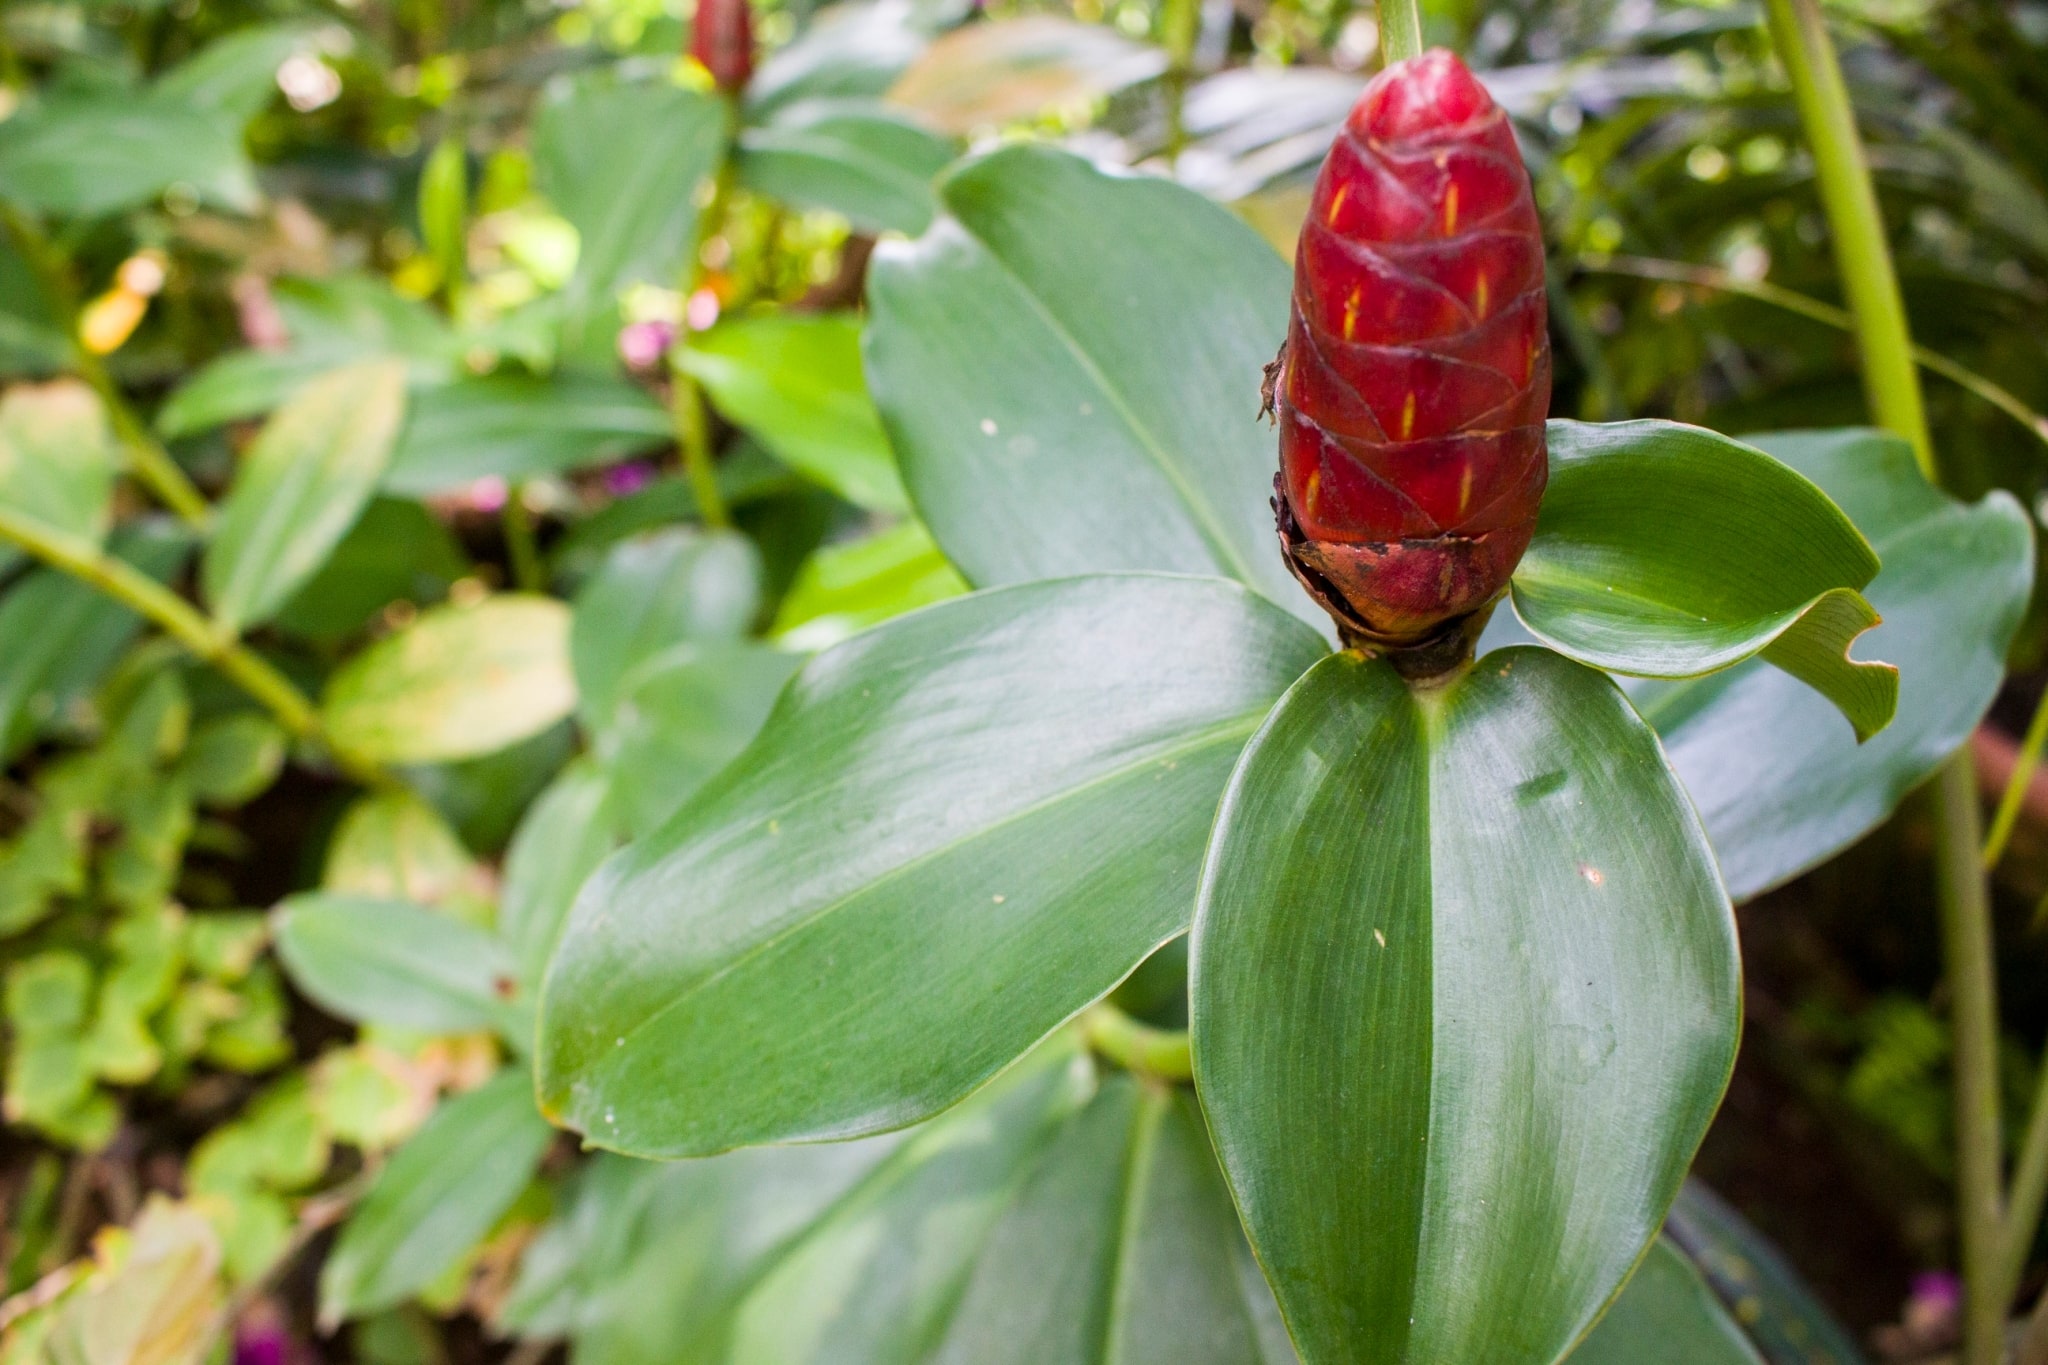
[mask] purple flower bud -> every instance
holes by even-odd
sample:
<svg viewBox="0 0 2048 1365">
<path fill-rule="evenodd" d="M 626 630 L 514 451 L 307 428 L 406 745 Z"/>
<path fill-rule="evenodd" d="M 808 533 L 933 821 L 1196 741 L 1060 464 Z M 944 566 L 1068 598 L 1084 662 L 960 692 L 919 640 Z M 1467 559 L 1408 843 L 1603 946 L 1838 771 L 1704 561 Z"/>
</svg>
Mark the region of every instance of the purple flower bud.
<svg viewBox="0 0 2048 1365">
<path fill-rule="evenodd" d="M 655 471 L 650 463 L 643 461 L 632 461 L 609 468 L 604 475 L 604 486 L 608 494 L 617 497 L 628 496 L 646 487 L 653 480 Z"/>
</svg>

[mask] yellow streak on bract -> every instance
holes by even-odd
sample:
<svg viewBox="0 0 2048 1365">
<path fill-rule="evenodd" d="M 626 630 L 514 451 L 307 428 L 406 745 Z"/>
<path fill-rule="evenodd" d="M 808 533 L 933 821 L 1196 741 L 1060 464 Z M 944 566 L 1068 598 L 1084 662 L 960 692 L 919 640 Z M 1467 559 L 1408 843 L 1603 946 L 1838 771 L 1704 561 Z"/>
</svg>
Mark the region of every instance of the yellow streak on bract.
<svg viewBox="0 0 2048 1365">
<path fill-rule="evenodd" d="M 1320 470 L 1312 470 L 1304 487 L 1304 496 L 1305 510 L 1312 519 L 1320 516 L 1317 505 L 1320 489 Z"/>
<path fill-rule="evenodd" d="M 1447 189 L 1444 201 L 1443 233 L 1448 236 L 1455 231 L 1458 213 L 1458 186 L 1454 181 Z"/>
<path fill-rule="evenodd" d="M 1473 483 L 1474 473 L 1472 465 L 1467 462 L 1461 474 L 1458 508 L 1460 516 L 1464 513 L 1468 506 Z"/>
<path fill-rule="evenodd" d="M 1474 294 L 1474 312 L 1476 318 L 1483 320 L 1487 315 L 1490 298 L 1490 283 L 1487 275 L 1482 271 L 1476 278 Z"/>
<path fill-rule="evenodd" d="M 1417 404 L 1416 394 L 1412 390 L 1406 397 L 1401 418 L 1399 439 L 1405 440 L 1410 438 L 1414 426 Z"/>
<path fill-rule="evenodd" d="M 1345 184 L 1338 187 L 1332 198 L 1326 218 L 1326 222 L 1334 227 L 1343 204 L 1348 195 L 1349 185 Z"/>
<path fill-rule="evenodd" d="M 1362 285 L 1353 289 L 1346 303 L 1343 321 L 1343 338 L 1348 341 L 1353 339 L 1358 315 L 1362 301 Z"/>
</svg>

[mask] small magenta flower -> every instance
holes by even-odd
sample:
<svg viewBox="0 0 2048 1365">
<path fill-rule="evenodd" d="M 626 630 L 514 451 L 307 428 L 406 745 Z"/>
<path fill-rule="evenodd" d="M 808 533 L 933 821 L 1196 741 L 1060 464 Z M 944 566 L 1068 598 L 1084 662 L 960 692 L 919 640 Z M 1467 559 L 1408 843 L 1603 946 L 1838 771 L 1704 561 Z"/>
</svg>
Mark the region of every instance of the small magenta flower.
<svg viewBox="0 0 2048 1365">
<path fill-rule="evenodd" d="M 617 346 L 620 356 L 628 368 L 639 371 L 652 369 L 660 364 L 677 335 L 677 328 L 670 322 L 656 320 L 627 323 L 618 334 Z"/>
</svg>

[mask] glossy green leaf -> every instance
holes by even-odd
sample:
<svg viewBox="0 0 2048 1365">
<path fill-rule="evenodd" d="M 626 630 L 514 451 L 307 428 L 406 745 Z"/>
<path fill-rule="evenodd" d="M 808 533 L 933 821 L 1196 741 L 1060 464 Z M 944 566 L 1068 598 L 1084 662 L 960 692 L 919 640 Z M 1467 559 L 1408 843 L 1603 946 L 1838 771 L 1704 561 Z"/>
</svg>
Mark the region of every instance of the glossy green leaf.
<svg viewBox="0 0 2048 1365">
<path fill-rule="evenodd" d="M 434 1281 L 483 1237 L 525 1188 L 554 1134 L 534 1109 L 529 1079 L 523 1068 L 509 1068 L 479 1088 L 443 1103 L 420 1131 L 393 1156 L 347 1222 L 321 1269 L 320 1316 L 327 1326 L 401 1302 Z"/>
<path fill-rule="evenodd" d="M 865 232 L 923 233 L 938 210 L 932 180 L 954 158 L 954 145 L 897 111 L 875 102 L 857 101 L 811 101 L 778 111 L 765 124 L 744 129 L 738 140 L 737 169 L 742 184 L 758 194 L 798 208 L 834 211 Z"/>
<path fill-rule="evenodd" d="M 1330 657 L 1295 685 L 1242 757 L 1218 816 L 1193 936 L 1191 988 L 1196 1076 L 1239 1207 L 1305 1359 L 1550 1365 L 1587 1329 L 1657 1229 L 1727 1083 L 1739 1030 L 1739 965 L 1732 917 L 1700 825 L 1649 731 L 1608 678 L 1543 649 L 1489 654 L 1475 670 L 1434 690 L 1411 691 L 1386 663 Z"/>
<path fill-rule="evenodd" d="M 545 730 L 570 712 L 577 697 L 569 663 L 570 612 L 562 603 L 533 595 L 499 594 L 472 606 L 444 606 L 422 614 L 412 625 L 367 647 L 335 673 L 321 701 L 328 736 L 343 749 L 373 761 L 402 764 L 442 762 L 487 754 Z"/>
<path fill-rule="evenodd" d="M 0 505 L 60 531 L 96 544 L 108 529 L 117 459 L 101 400 L 81 382 L 64 378 L 49 383 L 16 385 L 0 395 Z M 21 558 L 12 546 L 0 545 L 0 574 Z"/>
<path fill-rule="evenodd" d="M 1760 1356 L 1684 1254 L 1666 1238 L 1658 1238 L 1615 1303 L 1585 1341 L 1568 1356 L 1573 1365 L 1641 1365 L 1654 1360 L 1659 1365 L 1765 1365 Z"/>
<path fill-rule="evenodd" d="M 522 820 L 505 857 L 498 927 L 516 959 L 521 983 L 536 990 L 562 924 L 582 884 L 617 844 L 610 780 L 595 764 L 573 763 L 533 803 Z"/>
<path fill-rule="evenodd" d="M 908 520 L 861 539 L 823 546 L 805 560 L 780 605 L 773 628 L 786 648 L 823 649 L 895 615 L 964 594 L 969 588 L 919 522 Z"/>
<path fill-rule="evenodd" d="M 356 520 L 384 474 L 404 414 L 404 369 L 394 361 L 371 361 L 341 369 L 307 386 L 275 413 L 252 444 L 219 511 L 219 523 L 202 563 L 201 584 L 219 627 L 231 634 L 266 620 L 319 569 Z"/>
<path fill-rule="evenodd" d="M 294 986 L 330 1013 L 358 1023 L 383 1024 L 443 1034 L 516 1027 L 518 1016 L 510 1006 L 518 967 L 507 945 L 497 936 L 442 913 L 409 903 L 309 892 L 283 901 L 273 913 L 276 947 Z"/>
<path fill-rule="evenodd" d="M 10 643 L 0 654 L 0 763 L 9 759 L 43 727 L 86 699 L 142 626 L 138 616 L 94 587 L 57 570 L 36 570 L 17 581 L 0 596 L 0 639 Z M 111 538 L 111 552 L 160 582 L 169 580 L 184 564 L 192 545 L 188 531 L 166 519 L 143 519 L 123 525 Z"/>
<path fill-rule="evenodd" d="M 470 563 L 453 534 L 420 503 L 380 497 L 368 502 L 353 526 L 329 554 L 324 563 L 275 614 L 275 627 L 314 641 L 335 641 L 363 629 L 381 610 L 392 603 L 429 604 L 444 596 L 449 586 L 469 572 Z"/>
<path fill-rule="evenodd" d="M 1248 1255 L 1200 1118 L 1191 1102 L 1123 1076 L 1108 1080 L 1089 1108 L 1068 1125 L 989 1239 L 932 1365 L 1275 1365 L 1294 1359 L 1274 1321 L 1271 1298 Z"/>
<path fill-rule="evenodd" d="M 1259 375 L 1275 349 L 1287 314 L 1289 269 L 1243 222 L 1197 195 L 1166 182 L 1109 175 L 1072 156 L 1041 147 L 1017 146 L 967 163 L 940 183 L 947 215 L 916 241 L 883 243 L 870 273 L 867 374 L 912 497 L 935 538 L 970 581 L 985 586 L 1102 570 L 1167 570 L 1236 576 L 1321 628 L 1323 620 L 1280 562 L 1270 510 L 1274 436 L 1257 413 Z"/>
<path fill-rule="evenodd" d="M 784 685 L 804 663 L 806 656 L 747 641 L 683 643 L 647 661 L 632 677 L 593 747 L 612 781 L 615 811 L 630 837 L 649 835 L 746 747 L 761 730 Z"/>
<path fill-rule="evenodd" d="M 1761 451 L 1704 429 L 1659 420 L 1600 424 L 1558 421 L 1549 425 L 1550 478 L 1535 536 L 1513 579 L 1515 612 L 1538 638 L 1573 658 L 1607 670 L 1643 676 L 1687 677 L 1711 673 L 1758 654 L 1830 698 L 1850 721 L 1860 741 L 1889 723 L 1897 700 L 1897 668 L 1848 658 L 1850 643 L 1878 619 L 1858 592 L 1879 572 L 1878 557 L 1848 518 L 1809 480 Z"/>
<path fill-rule="evenodd" d="M 752 433 L 782 461 L 862 507 L 899 512 L 908 506 L 889 445 L 863 381 L 858 321 L 850 315 L 773 313 L 727 321 L 691 341 L 681 353 L 681 365 L 702 384 L 721 414 Z"/>
<path fill-rule="evenodd" d="M 702 1154 L 745 1143 L 843 1136 L 903 1125 L 957 1100 L 1108 988 L 1188 921 L 1194 868 L 1227 767 L 1274 699 L 1322 650 L 1318 637 L 1264 601 L 1226 582 L 1133 574 L 1032 585 L 948 602 L 876 628 L 819 656 L 791 683 L 759 740 L 657 831 L 608 862 L 580 898 L 545 985 L 541 1091 L 548 1108 L 602 1146 L 644 1154 Z"/>
<path fill-rule="evenodd" d="M 1625 683 L 1637 707 L 1657 730 L 1708 831 L 1730 891 L 1745 899 L 1828 858 L 1882 822 L 1970 734 L 1989 706 L 2003 677 L 2006 652 L 2033 582 L 2033 537 L 2026 514 L 2010 496 L 1995 492 L 1974 505 L 1957 501 L 1925 484 L 1904 441 L 1881 433 L 1855 430 L 1748 437 L 1814 481 L 1851 516 L 1885 564 L 1866 595 L 1885 620 L 1859 643 L 1859 654 L 1900 662 L 1899 713 L 1889 728 L 1859 748 L 1819 694 L 1758 660 L 1701 680 Z"/>
<path fill-rule="evenodd" d="M 666 444 L 673 436 L 669 413 L 643 390 L 620 379 L 563 375 L 549 380 L 509 375 L 463 381 L 416 394 L 384 480 L 385 490 L 413 497 L 454 490 L 488 475 L 513 481 L 606 463 Z"/>
<path fill-rule="evenodd" d="M 221 207 L 245 210 L 257 203 L 256 187 L 241 144 L 240 121 L 232 113 L 156 92 L 91 90 L 48 95 L 0 123 L 0 195 L 24 210 L 66 217 L 94 217 L 145 204 L 173 185 L 187 185 L 203 199 Z"/>
<path fill-rule="evenodd" d="M 698 187 L 716 169 L 729 121 L 724 103 L 712 95 L 660 82 L 613 85 L 590 80 L 573 87 L 565 97 L 544 104 L 533 125 L 534 162 L 540 188 L 580 235 L 576 270 L 564 293 L 571 329 L 583 328 L 612 306 L 616 292 L 635 282 L 673 285 L 695 241 Z"/>
<path fill-rule="evenodd" d="M 591 728 L 603 729 L 623 693 L 637 682 L 636 671 L 665 651 L 686 641 L 729 641 L 744 636 L 761 610 L 761 567 L 758 553 L 746 538 L 733 532 L 676 528 L 618 545 L 576 596 L 570 648 L 582 715 Z"/>
</svg>

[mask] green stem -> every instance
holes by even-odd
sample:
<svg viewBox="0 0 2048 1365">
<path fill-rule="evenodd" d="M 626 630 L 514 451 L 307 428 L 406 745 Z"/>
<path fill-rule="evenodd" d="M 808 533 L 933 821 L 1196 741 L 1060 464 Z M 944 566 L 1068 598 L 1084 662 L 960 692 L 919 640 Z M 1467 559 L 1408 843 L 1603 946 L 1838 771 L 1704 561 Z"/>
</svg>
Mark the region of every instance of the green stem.
<svg viewBox="0 0 2048 1365">
<path fill-rule="evenodd" d="M 2024 1276 L 2025 1267 L 2048 1195 L 2048 1067 L 2044 1067 L 2038 1081 L 2025 1136 L 2015 1163 L 1998 1258 L 2000 1303 L 2010 1303 Z"/>
<path fill-rule="evenodd" d="M 1091 1008 L 1082 1017 L 1083 1032 L 1091 1049 L 1128 1071 L 1166 1081 L 1185 1082 L 1193 1076 L 1189 1035 L 1186 1031 L 1163 1030 L 1141 1023 L 1106 1001 Z"/>
<path fill-rule="evenodd" d="M 2001 1250 L 2016 1234 L 2004 1212 L 1998 1082 L 1996 990 L 1990 900 L 1980 857 L 1982 834 L 1974 765 L 1967 745 L 1945 762 L 1935 784 L 1937 891 L 1953 1017 L 1959 1237 L 1965 1290 L 1961 1365 L 1999 1365 L 2009 1294 L 2002 1294 Z M 1813 154 L 1846 297 L 1854 317 L 1866 396 L 1879 423 L 1908 440 L 1928 481 L 1939 481 L 1903 303 L 1854 114 L 1817 0 L 1766 0 L 1773 41 L 1790 78 Z"/>
<path fill-rule="evenodd" d="M 212 513 L 207 501 L 129 405 L 101 358 L 84 348 L 77 335 L 81 301 L 67 261 L 31 218 L 10 206 L 0 205 L 0 222 L 63 319 L 73 369 L 100 398 L 118 437 L 126 448 L 133 474 L 169 509 L 191 526 L 204 529 Z"/>
<path fill-rule="evenodd" d="M 501 513 L 501 522 L 513 584 L 522 592 L 543 592 L 546 588 L 546 577 L 538 551 L 533 521 L 524 501 L 525 485 L 516 483 L 508 491 Z"/>
<path fill-rule="evenodd" d="M 722 528 L 731 526 L 731 517 L 719 487 L 709 436 L 708 421 L 700 388 L 694 378 L 678 364 L 672 367 L 672 405 L 677 443 L 682 452 L 685 470 L 703 521 L 709 526 Z"/>
<path fill-rule="evenodd" d="M 1390 66 L 1397 62 L 1419 56 L 1423 50 L 1423 33 L 1418 0 L 1380 0 L 1378 11 L 1379 38 L 1385 64 Z"/>
<path fill-rule="evenodd" d="M 347 772 L 366 783 L 381 784 L 390 780 L 380 770 L 336 749 L 322 727 L 316 708 L 287 677 L 180 597 L 139 570 L 82 539 L 49 528 L 9 508 L 0 505 L 0 541 L 11 543 L 45 564 L 88 583 L 160 627 L 198 659 L 209 664 L 269 711 L 289 735 L 324 747 Z"/>
<path fill-rule="evenodd" d="M 1744 280 L 1718 269 L 1682 262 L 1631 256 L 1592 256 L 1580 260 L 1581 267 L 1589 271 L 1680 283 L 1750 298 L 1851 334 L 1857 331 L 1852 313 L 1804 294 L 1761 280 Z M 2005 413 L 2043 443 L 2048 443 L 2048 417 L 2026 405 L 2009 390 L 1946 356 L 1916 344 L 1910 351 L 1915 362 L 1923 369 L 1943 377 Z"/>
<path fill-rule="evenodd" d="M 1982 863 L 1987 872 L 1994 869 L 2003 855 L 2024 804 L 2024 800 L 2048 738 L 2048 691 L 2044 693 L 2036 707 L 2015 759 L 2015 764 L 2004 789 L 1982 852 Z"/>
<path fill-rule="evenodd" d="M 1169 62 L 1165 83 L 1167 128 L 1165 155 L 1169 166 L 1174 165 L 1186 143 L 1184 112 L 1186 93 L 1192 77 L 1194 52 L 1200 35 L 1201 0 L 1165 0 L 1161 13 L 1161 37 Z"/>
<path fill-rule="evenodd" d="M 1789 76 L 1815 162 L 1820 195 L 1830 227 L 1839 274 L 1856 323 L 1867 403 L 1880 424 L 1911 441 L 1923 473 L 1935 483 L 1937 470 L 1913 357 L 1904 305 L 1851 102 L 1818 0 L 1768 0 L 1766 9 L 1774 46 Z"/>
</svg>

